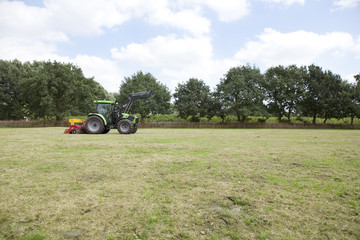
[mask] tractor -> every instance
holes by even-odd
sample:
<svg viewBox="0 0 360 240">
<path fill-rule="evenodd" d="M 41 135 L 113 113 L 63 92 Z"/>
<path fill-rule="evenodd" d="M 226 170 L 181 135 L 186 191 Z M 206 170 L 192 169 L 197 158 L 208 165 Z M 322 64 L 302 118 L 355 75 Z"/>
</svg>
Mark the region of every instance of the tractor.
<svg viewBox="0 0 360 240">
<path fill-rule="evenodd" d="M 138 127 L 138 117 L 128 114 L 132 104 L 135 100 L 148 98 L 153 96 L 154 92 L 152 91 L 148 91 L 146 92 L 142 92 L 131 94 L 129 95 L 124 104 L 120 107 L 117 102 L 113 101 L 97 100 L 93 102 L 96 104 L 96 109 L 94 113 L 90 113 L 87 118 L 83 125 L 86 132 L 90 134 L 104 134 L 108 133 L 112 129 L 117 129 L 120 134 L 131 134 L 136 132 Z"/>
</svg>

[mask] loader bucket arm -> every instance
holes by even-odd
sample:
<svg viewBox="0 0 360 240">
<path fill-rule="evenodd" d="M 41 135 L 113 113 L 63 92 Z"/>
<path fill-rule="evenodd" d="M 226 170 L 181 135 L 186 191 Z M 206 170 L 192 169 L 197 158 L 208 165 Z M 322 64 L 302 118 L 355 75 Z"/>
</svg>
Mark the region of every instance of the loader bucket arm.
<svg viewBox="0 0 360 240">
<path fill-rule="evenodd" d="M 130 110 L 132 104 L 135 100 L 148 98 L 153 96 L 154 95 L 154 91 L 150 90 L 150 91 L 134 93 L 135 94 L 130 94 L 125 102 L 121 108 L 121 111 L 119 112 L 126 113 Z"/>
</svg>

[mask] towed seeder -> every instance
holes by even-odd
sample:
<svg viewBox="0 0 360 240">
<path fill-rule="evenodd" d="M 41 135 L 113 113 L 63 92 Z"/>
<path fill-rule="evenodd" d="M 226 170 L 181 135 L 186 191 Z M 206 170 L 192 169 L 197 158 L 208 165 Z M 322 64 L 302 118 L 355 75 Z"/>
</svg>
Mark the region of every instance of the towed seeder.
<svg viewBox="0 0 360 240">
<path fill-rule="evenodd" d="M 70 128 L 65 130 L 64 133 L 67 134 L 75 134 L 86 133 L 85 128 L 85 119 L 69 119 L 70 124 L 71 124 Z"/>
</svg>

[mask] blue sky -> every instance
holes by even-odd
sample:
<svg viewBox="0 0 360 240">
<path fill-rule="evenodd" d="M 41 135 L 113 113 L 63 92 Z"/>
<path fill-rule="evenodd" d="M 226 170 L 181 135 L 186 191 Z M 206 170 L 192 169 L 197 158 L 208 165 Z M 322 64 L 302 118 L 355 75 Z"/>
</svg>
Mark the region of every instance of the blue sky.
<svg viewBox="0 0 360 240">
<path fill-rule="evenodd" d="M 343 79 L 354 82 L 353 75 L 360 73 L 360 0 L 178 0 L 34 0 L 20 1 L 0 0 L 0 58 L 7 60 L 18 59 L 22 61 L 45 60 L 55 60 L 63 62 L 71 62 L 82 68 L 86 77 L 93 77 L 110 92 L 118 91 L 122 80 L 138 71 L 149 72 L 173 92 L 178 83 L 184 82 L 193 77 L 204 80 L 211 88 L 215 87 L 223 76 L 230 68 L 248 63 L 257 66 L 263 72 L 271 66 L 297 64 L 297 66 L 315 64 L 342 76 Z"/>
</svg>

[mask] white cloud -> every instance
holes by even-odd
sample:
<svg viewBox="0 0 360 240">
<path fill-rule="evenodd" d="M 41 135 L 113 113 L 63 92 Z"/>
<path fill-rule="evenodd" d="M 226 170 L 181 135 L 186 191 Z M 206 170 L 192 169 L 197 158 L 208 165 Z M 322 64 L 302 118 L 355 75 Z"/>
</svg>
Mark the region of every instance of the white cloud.
<svg viewBox="0 0 360 240">
<path fill-rule="evenodd" d="M 259 35 L 254 41 L 250 41 L 231 58 L 225 59 L 216 59 L 213 55 L 213 43 L 211 37 L 211 21 L 207 14 L 210 10 L 217 15 L 218 20 L 225 22 L 236 21 L 250 14 L 250 0 L 152 0 L 150 5 L 148 0 L 44 0 L 44 7 L 31 6 L 19 1 L 0 0 L 0 56 L 4 59 L 12 59 L 17 58 L 22 61 L 43 60 L 54 60 L 73 63 L 80 66 L 87 77 L 94 76 L 108 91 L 117 91 L 124 76 L 130 76 L 139 70 L 151 73 L 173 90 L 177 83 L 185 81 L 192 77 L 201 78 L 213 88 L 226 71 L 231 67 L 248 62 L 262 65 L 266 67 L 279 64 L 310 64 L 326 56 L 338 56 L 330 59 L 347 59 L 349 55 L 360 58 L 360 36 L 356 41 L 349 33 L 335 32 L 324 34 L 319 34 L 303 31 L 299 31 L 288 33 L 282 33 L 269 28 Z M 79 36 L 93 38 L 107 33 L 108 29 L 114 29 L 132 19 L 136 19 L 153 26 L 163 26 L 171 29 L 165 35 L 152 38 L 139 43 L 132 43 L 116 48 L 112 45 L 101 47 L 103 51 L 111 51 L 111 57 L 92 56 L 75 52 L 70 56 L 61 56 L 60 48 L 77 41 Z M 357 5 L 360 0 L 352 1 L 337 0 L 333 4 L 339 8 L 343 8 Z M 262 0 L 286 5 L 299 4 L 304 5 L 306 0 Z M 354 72 L 353 67 L 347 72 Z"/>
<path fill-rule="evenodd" d="M 248 0 L 221 0 L 223 1 L 215 0 L 190 0 L 189 2 L 197 4 L 201 4 L 208 7 L 217 13 L 219 20 L 224 22 L 228 22 L 238 20 L 250 14 L 250 4 Z"/>
<path fill-rule="evenodd" d="M 284 4 L 289 6 L 295 4 L 299 4 L 303 5 L 305 4 L 305 0 L 262 0 L 265 2 L 271 2 Z"/>
<path fill-rule="evenodd" d="M 64 0 L 60 1 L 56 0 L 45 0 L 45 9 L 53 14 L 51 20 L 54 27 L 69 34 L 76 35 L 102 34 L 104 28 L 112 28 L 120 25 L 129 20 L 136 18 L 140 18 L 145 20 L 152 25 L 162 25 L 179 29 L 184 30 L 196 35 L 208 33 L 211 25 L 210 20 L 202 16 L 201 8 L 192 5 L 181 8 L 178 7 L 179 5 L 169 0 L 155 0 L 150 3 L 145 0 L 136 0 L 132 1 L 122 0 Z"/>
<path fill-rule="evenodd" d="M 161 8 L 155 10 L 149 17 L 149 23 L 156 25 L 162 25 L 174 27 L 180 29 L 186 30 L 195 35 L 206 34 L 210 32 L 210 27 L 211 25 L 210 20 L 200 16 L 199 9 L 193 9 L 183 10 L 176 12 L 171 11 L 169 8 Z"/>
<path fill-rule="evenodd" d="M 120 71 L 119 67 L 115 61 L 98 57 L 85 55 L 76 55 L 75 59 L 69 60 L 80 67 L 83 71 L 85 77 L 93 77 L 98 82 L 107 90 L 111 92 L 118 92 L 119 90 L 120 84 L 123 79 L 124 74 Z"/>
<path fill-rule="evenodd" d="M 346 80 L 351 83 L 355 83 L 356 81 L 354 76 L 360 73 L 358 71 L 357 73 L 355 72 L 353 73 L 348 74 L 342 79 Z"/>
<path fill-rule="evenodd" d="M 332 32 L 323 35 L 304 31 L 299 31 L 288 33 L 282 33 L 269 28 L 258 36 L 258 41 L 251 41 L 247 43 L 245 47 L 241 49 L 236 53 L 235 58 L 243 61 L 256 62 L 263 64 L 268 67 L 274 65 L 283 64 L 281 65 L 298 64 L 310 64 L 312 63 L 325 54 L 339 55 L 344 54 L 348 54 L 355 51 L 358 56 L 360 54 L 358 44 L 350 34 L 342 32 Z"/>
<path fill-rule="evenodd" d="M 189 37 L 177 38 L 176 35 L 170 35 L 168 36 L 159 36 L 148 41 L 142 44 L 138 44 L 134 43 L 120 49 L 112 48 L 112 55 L 117 59 L 137 62 L 145 65 L 154 66 L 160 66 L 164 65 L 173 66 L 177 66 L 192 65 L 202 61 L 204 59 L 210 58 L 212 53 L 212 48 L 210 39 L 206 37 L 194 38 Z"/>
<path fill-rule="evenodd" d="M 110 28 L 122 24 L 131 18 L 131 10 L 126 8 L 128 5 L 123 5 L 116 1 L 96 0 L 79 0 L 75 1 L 69 0 L 44 0 L 44 7 L 29 6 L 22 2 L 18 1 L 9 1 L 5 0 L 0 2 L 0 24 L 2 34 L 21 37 L 26 36 L 41 39 L 44 34 L 48 41 L 50 37 L 56 37 L 49 40 L 68 40 L 69 35 L 90 35 L 103 33 L 103 28 Z"/>
<path fill-rule="evenodd" d="M 125 1 L 99 0 L 64 0 L 60 1 L 52 0 L 44 0 L 44 7 L 27 6 L 23 1 L 0 1 L 0 55 L 4 59 L 18 59 L 23 61 L 44 60 L 54 60 L 73 63 L 80 66 L 87 77 L 94 76 L 108 91 L 117 91 L 123 77 L 132 74 L 138 70 L 156 66 L 162 70 L 153 70 L 168 77 L 170 72 L 176 72 L 179 77 L 183 71 L 186 75 L 192 77 L 197 70 L 202 71 L 208 66 L 207 62 L 211 61 L 212 49 L 210 39 L 206 36 L 210 31 L 211 23 L 207 18 L 203 17 L 201 8 L 194 5 L 181 8 L 173 2 L 166 0 L 155 0 L 150 4 L 144 0 Z M 116 61 L 93 56 L 74 54 L 74 57 L 62 56 L 58 49 L 58 44 L 66 42 L 70 44 L 74 36 L 87 36 L 103 34 L 106 28 L 113 28 L 132 18 L 141 18 L 153 25 L 161 25 L 183 30 L 187 33 L 191 33 L 191 37 L 177 38 L 173 35 L 152 39 L 142 44 L 131 44 L 119 50 L 113 48 L 112 52 Z M 123 66 L 129 66 L 130 62 L 137 63 L 129 68 Z M 132 68 L 132 72 L 127 71 Z"/>
<path fill-rule="evenodd" d="M 39 59 L 44 60 L 53 59 L 54 54 L 56 51 L 56 46 L 53 44 L 38 40 L 10 37 L 0 37 L 0 56 L 4 59 L 17 59 L 23 61 L 31 61 L 36 59 L 39 60 Z"/>
<path fill-rule="evenodd" d="M 224 0 L 220 1 L 216 0 L 179 0 L 175 1 L 163 0 L 159 0 L 157 8 L 149 8 L 146 13 L 142 13 L 148 18 L 150 23 L 155 24 L 161 24 L 186 30 L 195 35 L 205 34 L 210 32 L 211 23 L 209 19 L 205 18 L 203 15 L 205 8 L 209 8 L 217 14 L 220 21 L 227 22 L 238 20 L 246 16 L 250 13 L 250 4 L 248 0 Z"/>
<path fill-rule="evenodd" d="M 355 41 L 354 51 L 356 55 L 357 58 L 360 59 L 360 35 L 359 35 L 356 42 Z"/>
<path fill-rule="evenodd" d="M 51 18 L 49 19 L 53 27 L 61 31 L 74 35 L 78 35 L 99 34 L 103 33 L 103 28 L 110 28 L 123 23 L 131 18 L 131 12 L 120 4 L 122 2 L 101 0 L 60 0 L 62 1 L 54 0 L 45 0 L 45 10 L 51 13 Z"/>
<path fill-rule="evenodd" d="M 28 6 L 21 2 L 13 1 L 15 2 L 2 1 L 0 4 L 0 37 L 8 37 L 31 40 L 30 39 L 52 42 L 63 42 L 68 41 L 68 37 L 62 32 L 52 28 L 51 24 L 49 22 L 51 17 L 51 13 L 47 10 L 43 8 Z"/>
<path fill-rule="evenodd" d="M 165 82 L 172 91 L 177 83 L 186 81 L 193 77 L 203 79 L 209 85 L 213 87 L 230 67 L 240 63 L 236 60 L 229 59 L 215 60 L 212 54 L 212 46 L 210 37 L 187 37 L 179 38 L 175 35 L 168 36 L 159 36 L 144 43 L 139 44 L 137 43 L 130 44 L 120 49 L 113 48 L 111 51 L 113 57 L 119 61 L 118 65 L 130 71 L 128 74 L 141 70 L 146 71 L 150 70 L 156 74 L 162 82 Z"/>
<path fill-rule="evenodd" d="M 247 16 L 250 12 L 250 4 L 248 0 L 224 0 L 220 1 L 216 0 L 179 0 L 175 1 L 165 0 L 159 0 L 154 2 L 157 3 L 156 7 L 146 7 L 146 11 L 142 12 L 143 16 L 147 18 L 151 24 L 160 24 L 186 30 L 195 35 L 205 34 L 210 32 L 211 23 L 209 19 L 204 17 L 203 14 L 206 8 L 210 9 L 216 13 L 220 21 L 226 22 L 235 21 Z M 142 4 L 149 5 L 146 1 Z"/>
<path fill-rule="evenodd" d="M 334 6 L 338 9 L 355 8 L 356 7 L 359 5 L 360 1 L 360 0 L 336 0 L 335 2 L 334 0 Z"/>
<path fill-rule="evenodd" d="M 172 2 L 168 0 L 158 0 L 152 1 L 150 5 L 147 0 L 136 0 L 132 1 L 118 0 L 46 0 L 44 2 L 44 7 L 39 7 L 29 6 L 22 2 L 5 0 L 0 2 L 0 25 L 2 34 L 7 35 L 36 36 L 40 38 L 42 34 L 47 33 L 47 36 L 62 36 L 62 40 L 67 39 L 69 35 L 76 36 L 103 34 L 105 29 L 116 27 L 133 18 L 141 18 L 148 21 L 151 24 L 168 26 L 188 31 L 193 34 L 201 34 L 210 32 L 210 20 L 202 16 L 199 8 L 193 6 L 189 8 L 176 8 L 172 9 Z M 49 35 L 48 32 L 54 32 Z"/>
<path fill-rule="evenodd" d="M 131 69 L 129 73 L 141 70 L 145 71 L 150 70 L 161 77 L 163 81 L 170 83 L 170 88 L 173 88 L 177 82 L 185 81 L 191 77 L 195 77 L 196 70 L 203 71 L 205 70 L 198 67 L 207 63 L 212 57 L 212 48 L 210 39 L 206 37 L 194 38 L 189 37 L 177 38 L 176 35 L 170 35 L 168 36 L 159 36 L 140 44 L 136 43 L 130 44 L 120 49 L 121 50 L 114 48 L 111 50 L 113 58 L 118 60 L 120 66 L 128 66 L 125 68 Z"/>
<path fill-rule="evenodd" d="M 48 0 L 44 0 L 44 7 L 27 6 L 24 2 L 4 0 L 0 2 L 0 37 L 28 39 L 50 43 L 67 42 L 72 36 L 87 36 L 103 34 L 104 30 L 116 27 L 133 18 L 140 18 L 153 25 L 161 25 L 178 29 L 183 30 L 194 35 L 208 34 L 210 32 L 211 24 L 210 20 L 202 16 L 202 12 L 200 7 L 192 5 L 185 8 L 180 8 L 170 0 L 153 0 L 150 5 L 147 0 L 135 0 L 131 1 L 123 0 Z"/>
</svg>

